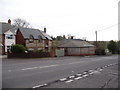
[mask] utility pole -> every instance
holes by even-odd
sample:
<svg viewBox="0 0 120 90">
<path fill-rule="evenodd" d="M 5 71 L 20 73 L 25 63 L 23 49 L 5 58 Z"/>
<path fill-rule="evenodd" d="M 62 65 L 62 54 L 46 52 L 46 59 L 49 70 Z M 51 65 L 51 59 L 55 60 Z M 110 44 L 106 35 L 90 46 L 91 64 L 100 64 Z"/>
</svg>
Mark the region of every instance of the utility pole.
<svg viewBox="0 0 120 90">
<path fill-rule="evenodd" d="M 96 49 L 97 47 L 97 31 L 95 31 L 96 37 Z"/>
</svg>

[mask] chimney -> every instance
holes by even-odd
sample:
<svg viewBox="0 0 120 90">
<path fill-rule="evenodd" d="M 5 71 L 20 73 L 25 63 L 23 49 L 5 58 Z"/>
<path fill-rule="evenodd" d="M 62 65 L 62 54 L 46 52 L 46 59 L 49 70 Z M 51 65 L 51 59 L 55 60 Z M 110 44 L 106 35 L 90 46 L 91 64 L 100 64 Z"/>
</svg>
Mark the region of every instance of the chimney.
<svg viewBox="0 0 120 90">
<path fill-rule="evenodd" d="M 9 18 L 8 23 L 9 24 L 11 24 L 11 20 Z"/>
<path fill-rule="evenodd" d="M 44 32 L 46 33 L 46 28 L 44 28 Z"/>
<path fill-rule="evenodd" d="M 73 37 L 75 36 L 71 36 L 71 39 L 75 38 Z"/>
</svg>

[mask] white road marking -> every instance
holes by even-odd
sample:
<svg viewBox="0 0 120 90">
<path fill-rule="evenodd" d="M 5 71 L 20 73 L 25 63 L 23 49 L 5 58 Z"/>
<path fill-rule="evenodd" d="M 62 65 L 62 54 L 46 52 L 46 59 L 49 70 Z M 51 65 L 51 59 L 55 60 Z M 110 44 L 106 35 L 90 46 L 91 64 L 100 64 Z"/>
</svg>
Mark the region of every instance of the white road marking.
<svg viewBox="0 0 120 90">
<path fill-rule="evenodd" d="M 51 67 L 60 66 L 57 64 L 53 65 L 45 66 L 38 67 L 34 67 L 21 69 L 21 70 L 25 70 L 36 69 L 46 68 Z"/>
<path fill-rule="evenodd" d="M 98 71 L 94 71 L 93 73 L 98 73 Z"/>
<path fill-rule="evenodd" d="M 95 70 L 90 70 L 87 72 L 93 72 Z"/>
<path fill-rule="evenodd" d="M 87 75 L 83 75 L 82 77 L 86 77 L 90 75 L 85 74 Z"/>
<path fill-rule="evenodd" d="M 76 74 L 77 76 L 81 76 L 83 74 Z"/>
<path fill-rule="evenodd" d="M 79 64 L 77 63 L 86 62 L 84 61 L 81 61 L 77 62 L 73 62 L 68 64 Z"/>
<path fill-rule="evenodd" d="M 105 68 L 107 67 L 106 65 Z"/>
<path fill-rule="evenodd" d="M 74 80 L 69 80 L 64 83 L 69 83 L 73 81 Z"/>
<path fill-rule="evenodd" d="M 91 75 L 95 73 L 91 72 L 89 74 Z"/>
<path fill-rule="evenodd" d="M 76 78 L 74 79 L 76 80 L 78 80 L 84 77 L 78 77 Z"/>
<path fill-rule="evenodd" d="M 99 69 L 99 71 L 102 71 L 104 69 Z"/>
<path fill-rule="evenodd" d="M 116 63 L 113 64 L 110 64 L 101 68 L 97 68 L 97 70 L 90 70 L 88 71 L 90 73 L 86 74 L 87 72 L 85 71 L 85 72 L 83 72 L 84 75 L 78 73 L 78 74 L 76 74 L 77 76 L 81 76 L 81 77 L 77 77 L 77 78 L 75 78 L 75 75 L 69 76 L 69 78 L 73 78 L 73 79 L 67 80 L 67 78 L 62 78 L 62 79 L 59 79 L 59 81 L 65 81 L 65 83 L 69 83 L 75 80 L 78 80 L 85 77 L 88 77 L 90 74 L 101 73 L 99 71 L 102 71 L 103 70 L 103 68 L 108 67 L 108 66 L 116 65 Z M 43 67 L 37 67 L 37 68 L 46 68 L 46 67 L 60 66 L 57 63 L 56 65 L 44 66 Z M 38 85 L 31 88 L 38 88 L 38 87 L 41 87 L 48 85 L 47 83 L 41 85 Z M 26 69 L 31 69 L 31 68 L 27 68 L 25 69 L 26 70 Z M 33 68 L 36 68 L 36 67 L 33 67 Z M 67 80 L 66 82 L 65 80 Z M 73 79 L 75 79 L 73 80 Z M 82 76 L 81 76 L 82 75 Z"/>
<path fill-rule="evenodd" d="M 74 78 L 76 76 L 69 76 L 69 78 Z"/>
<path fill-rule="evenodd" d="M 83 74 L 86 74 L 88 72 L 83 72 Z"/>
<path fill-rule="evenodd" d="M 31 68 L 26 68 L 20 70 L 24 70 L 35 69 L 39 67 L 33 67 Z"/>
<path fill-rule="evenodd" d="M 31 88 L 36 88 L 48 85 L 45 83 L 46 84 L 38 85 Z"/>
<path fill-rule="evenodd" d="M 60 79 L 60 81 L 64 81 L 68 79 L 67 78 L 64 78 Z"/>
</svg>

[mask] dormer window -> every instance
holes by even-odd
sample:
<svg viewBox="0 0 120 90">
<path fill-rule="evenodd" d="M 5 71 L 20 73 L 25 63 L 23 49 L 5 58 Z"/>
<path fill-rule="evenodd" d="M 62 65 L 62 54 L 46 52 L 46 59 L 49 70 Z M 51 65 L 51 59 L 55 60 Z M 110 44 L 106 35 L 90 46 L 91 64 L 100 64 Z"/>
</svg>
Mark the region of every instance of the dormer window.
<svg viewBox="0 0 120 90">
<path fill-rule="evenodd" d="M 42 38 L 39 34 L 38 38 L 38 42 L 41 43 L 42 43 Z"/>
<path fill-rule="evenodd" d="M 29 43 L 33 43 L 34 42 L 34 38 L 33 35 L 30 35 L 29 38 Z"/>
<path fill-rule="evenodd" d="M 7 35 L 6 34 L 6 39 L 13 39 L 13 35 L 11 34 Z"/>
</svg>

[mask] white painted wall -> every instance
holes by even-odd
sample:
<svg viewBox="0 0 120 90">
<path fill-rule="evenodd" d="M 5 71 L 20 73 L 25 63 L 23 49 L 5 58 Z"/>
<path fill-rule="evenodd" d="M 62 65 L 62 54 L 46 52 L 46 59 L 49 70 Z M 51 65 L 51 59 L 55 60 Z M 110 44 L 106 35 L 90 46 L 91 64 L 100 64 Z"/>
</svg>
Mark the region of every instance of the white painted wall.
<svg viewBox="0 0 120 90">
<path fill-rule="evenodd" d="M 10 45 L 15 44 L 15 35 L 9 30 L 3 34 L 5 34 L 5 52 L 7 52 L 8 47 L 6 46 L 12 46 Z M 12 39 L 8 39 L 7 36 L 9 35 L 13 35 L 13 38 Z"/>
</svg>

